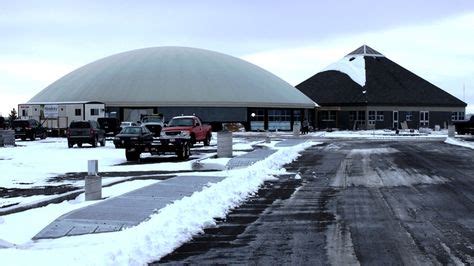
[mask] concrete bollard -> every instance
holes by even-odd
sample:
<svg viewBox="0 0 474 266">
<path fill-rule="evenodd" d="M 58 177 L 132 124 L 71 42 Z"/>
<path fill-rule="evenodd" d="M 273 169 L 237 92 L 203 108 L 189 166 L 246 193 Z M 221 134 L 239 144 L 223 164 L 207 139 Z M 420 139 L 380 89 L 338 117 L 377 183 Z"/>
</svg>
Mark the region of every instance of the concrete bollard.
<svg viewBox="0 0 474 266">
<path fill-rule="evenodd" d="M 0 145 L 0 147 L 3 146 L 15 146 L 15 134 L 14 130 L 0 130 L 0 135 L 3 140 L 3 145 Z"/>
<path fill-rule="evenodd" d="M 448 128 L 448 137 L 454 137 L 455 135 L 455 126 L 453 125 L 449 125 Z"/>
<path fill-rule="evenodd" d="M 294 137 L 298 137 L 300 136 L 301 126 L 299 122 L 294 122 L 293 125 L 293 135 Z"/>
<path fill-rule="evenodd" d="M 102 198 L 102 186 L 101 177 L 97 175 L 98 171 L 98 160 L 88 160 L 88 173 L 86 177 L 85 178 L 85 200 L 87 201 L 94 200 L 98 200 Z"/>
<path fill-rule="evenodd" d="M 232 143 L 232 132 L 223 131 L 217 133 L 217 155 L 219 158 L 228 157 L 228 158 L 233 156 L 232 154 L 233 150 Z"/>
</svg>

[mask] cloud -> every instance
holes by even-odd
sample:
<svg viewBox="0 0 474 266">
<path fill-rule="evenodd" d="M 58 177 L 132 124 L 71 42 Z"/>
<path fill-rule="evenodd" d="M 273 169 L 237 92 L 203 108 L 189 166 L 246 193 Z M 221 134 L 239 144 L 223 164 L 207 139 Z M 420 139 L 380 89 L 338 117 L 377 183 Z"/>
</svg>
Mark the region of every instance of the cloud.
<svg viewBox="0 0 474 266">
<path fill-rule="evenodd" d="M 32 61 L 16 60 L 4 61 L 0 62 L 0 73 L 12 76 L 19 78 L 24 78 L 36 81 L 45 82 L 52 82 L 68 73 L 74 69 L 74 66 L 69 65 L 65 64 L 48 62 L 40 61 Z"/>
</svg>

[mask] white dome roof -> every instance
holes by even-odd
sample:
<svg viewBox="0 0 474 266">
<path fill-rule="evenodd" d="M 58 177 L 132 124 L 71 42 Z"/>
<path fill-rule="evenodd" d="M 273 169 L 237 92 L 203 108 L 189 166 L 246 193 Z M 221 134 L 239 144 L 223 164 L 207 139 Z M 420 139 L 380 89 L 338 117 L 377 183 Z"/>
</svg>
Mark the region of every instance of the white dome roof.
<svg viewBox="0 0 474 266">
<path fill-rule="evenodd" d="M 94 101 L 102 102 L 109 106 L 202 106 L 225 107 L 278 107 L 313 108 L 316 104 L 301 92 L 286 82 L 262 68 L 237 58 L 216 52 L 201 49 L 181 47 L 155 47 L 130 51 L 110 56 L 96 61 L 82 67 L 66 75 L 47 87 L 31 99 L 30 103 Z"/>
</svg>

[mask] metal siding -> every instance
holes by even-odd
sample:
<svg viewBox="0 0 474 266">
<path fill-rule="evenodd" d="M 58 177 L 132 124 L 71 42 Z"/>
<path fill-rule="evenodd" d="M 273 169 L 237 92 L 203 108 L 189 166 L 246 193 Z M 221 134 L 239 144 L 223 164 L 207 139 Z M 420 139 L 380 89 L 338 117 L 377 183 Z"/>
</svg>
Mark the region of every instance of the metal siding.
<svg viewBox="0 0 474 266">
<path fill-rule="evenodd" d="M 158 112 L 163 114 L 166 121 L 169 121 L 172 117 L 176 116 L 185 115 L 196 115 L 200 117 L 204 122 L 242 122 L 247 121 L 247 108 L 216 107 L 158 107 Z"/>
</svg>

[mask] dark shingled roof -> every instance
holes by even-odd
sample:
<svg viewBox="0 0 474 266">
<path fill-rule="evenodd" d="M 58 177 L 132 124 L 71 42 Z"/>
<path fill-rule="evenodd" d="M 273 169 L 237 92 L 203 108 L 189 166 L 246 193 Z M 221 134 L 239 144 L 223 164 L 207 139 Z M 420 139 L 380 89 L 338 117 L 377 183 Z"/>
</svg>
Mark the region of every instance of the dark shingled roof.
<svg viewBox="0 0 474 266">
<path fill-rule="evenodd" d="M 366 73 L 366 81 L 365 86 L 361 86 L 350 78 L 347 74 L 333 70 L 320 72 L 296 86 L 301 91 L 321 106 L 348 106 L 361 105 L 384 106 L 412 106 L 465 107 L 466 103 L 446 92 L 434 85 L 383 56 L 364 56 Z M 367 54 L 369 51 L 364 52 L 360 50 L 363 46 L 350 54 Z M 382 55 L 369 47 L 371 53 L 377 53 Z"/>
</svg>

